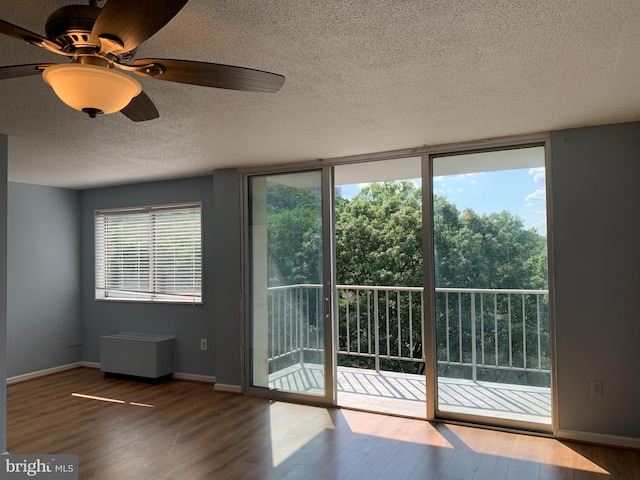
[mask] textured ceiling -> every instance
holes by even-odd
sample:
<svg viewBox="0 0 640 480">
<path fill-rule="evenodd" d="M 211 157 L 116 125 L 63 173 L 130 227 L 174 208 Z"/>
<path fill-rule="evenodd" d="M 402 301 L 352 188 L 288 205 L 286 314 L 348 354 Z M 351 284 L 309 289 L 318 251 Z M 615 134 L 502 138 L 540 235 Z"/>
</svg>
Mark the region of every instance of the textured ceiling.
<svg viewBox="0 0 640 480">
<path fill-rule="evenodd" d="M 557 128 L 640 120 L 640 2 L 636 0 L 488 0 L 475 2 L 448 0 L 348 0 L 338 1 L 296 0 L 191 0 L 166 27 L 139 47 L 137 57 L 179 58 L 243 66 L 280 73 L 287 79 L 279 94 L 235 92 L 140 78 L 140 83 L 159 109 L 160 119 L 135 124 L 119 113 L 93 119 L 62 104 L 39 76 L 0 81 L 0 132 L 9 135 L 9 177 L 12 181 L 73 188 L 82 188 L 206 174 L 217 168 L 270 165 L 544 131 Z M 57 8 L 74 2 L 55 0 L 0 0 L 0 18 L 43 35 L 46 17 Z M 0 36 L 0 66 L 41 62 L 57 62 L 62 58 L 7 36 Z"/>
</svg>

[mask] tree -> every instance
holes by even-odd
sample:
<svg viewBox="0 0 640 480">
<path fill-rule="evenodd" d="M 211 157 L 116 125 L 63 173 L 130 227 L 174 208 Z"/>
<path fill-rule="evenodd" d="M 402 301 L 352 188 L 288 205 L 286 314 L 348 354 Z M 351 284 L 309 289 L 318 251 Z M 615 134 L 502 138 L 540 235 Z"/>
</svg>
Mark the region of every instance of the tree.
<svg viewBox="0 0 640 480">
<path fill-rule="evenodd" d="M 369 184 L 349 201 L 342 199 L 336 207 L 336 262 L 338 283 L 354 285 L 422 286 L 422 215 L 421 190 L 408 180 Z M 479 215 L 467 208 L 462 212 L 445 198 L 435 195 L 434 200 L 434 233 L 436 286 L 455 288 L 547 288 L 547 265 L 546 238 L 532 229 L 525 229 L 522 219 L 508 211 Z"/>
<path fill-rule="evenodd" d="M 445 198 L 436 196 L 434 200 L 434 233 L 436 280 L 436 287 L 465 288 L 495 288 L 534 289 L 547 288 L 546 239 L 533 229 L 525 229 L 521 218 L 506 211 L 482 215 L 478 215 L 471 209 L 465 209 L 462 213 Z"/>
<path fill-rule="evenodd" d="M 318 283 L 322 276 L 322 241 L 321 198 L 320 193 L 314 189 L 303 189 L 272 183 L 267 186 L 268 258 L 269 286 L 277 286 L 310 283 Z"/>
<path fill-rule="evenodd" d="M 418 286 L 422 286 L 422 276 L 421 191 L 409 181 L 372 184 L 364 188 L 348 202 L 337 204 L 336 221 L 336 264 L 337 280 L 339 284 Z"/>
</svg>

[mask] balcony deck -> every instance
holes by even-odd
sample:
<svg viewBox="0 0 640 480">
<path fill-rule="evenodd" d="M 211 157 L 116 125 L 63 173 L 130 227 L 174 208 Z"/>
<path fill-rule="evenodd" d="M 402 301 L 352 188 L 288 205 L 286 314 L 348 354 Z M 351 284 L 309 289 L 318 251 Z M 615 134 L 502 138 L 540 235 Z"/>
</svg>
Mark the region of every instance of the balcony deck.
<svg viewBox="0 0 640 480">
<path fill-rule="evenodd" d="M 551 424 L 551 397 L 549 388 L 493 383 L 451 378 L 441 378 L 439 384 L 439 404 L 442 411 L 479 415 L 545 424 Z M 345 367 L 338 367 L 338 404 L 341 406 L 421 417 L 426 417 L 426 380 L 424 376 L 413 374 L 367 370 Z"/>
<path fill-rule="evenodd" d="M 484 382 L 450 378 L 441 378 L 439 384 L 439 394 L 440 410 L 451 412 L 477 415 L 550 425 L 551 421 L 551 396 L 549 388 Z M 360 369 L 347 367 L 338 367 L 337 384 L 338 406 L 422 418 L 426 418 L 426 378 L 421 375 Z M 322 369 L 318 365 L 305 364 L 287 368 L 270 376 L 270 387 L 273 388 L 304 393 L 319 393 L 324 381 Z"/>
</svg>

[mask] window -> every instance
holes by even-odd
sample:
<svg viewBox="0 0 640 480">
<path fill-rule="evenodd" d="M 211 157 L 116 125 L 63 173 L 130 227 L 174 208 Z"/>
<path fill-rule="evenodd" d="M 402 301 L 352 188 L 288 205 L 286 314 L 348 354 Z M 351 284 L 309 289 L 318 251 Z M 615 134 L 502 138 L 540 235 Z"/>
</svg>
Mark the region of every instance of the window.
<svg viewBox="0 0 640 480">
<path fill-rule="evenodd" d="M 202 271 L 202 236 L 201 203 L 95 211 L 95 235 L 96 273 L 95 298 L 102 300 L 202 303 L 201 285 Z"/>
</svg>

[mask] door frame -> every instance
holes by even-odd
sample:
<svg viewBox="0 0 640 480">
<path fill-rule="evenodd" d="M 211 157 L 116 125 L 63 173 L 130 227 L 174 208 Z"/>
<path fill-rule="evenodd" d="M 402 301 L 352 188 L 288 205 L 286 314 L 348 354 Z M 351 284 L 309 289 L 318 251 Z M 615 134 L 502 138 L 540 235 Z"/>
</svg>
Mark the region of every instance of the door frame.
<svg viewBox="0 0 640 480">
<path fill-rule="evenodd" d="M 425 342 L 424 351 L 427 374 L 426 386 L 427 394 L 427 420 L 432 421 L 441 420 L 454 421 L 468 424 L 511 429 L 519 431 L 526 430 L 553 435 L 557 430 L 557 386 L 555 324 L 555 289 L 553 244 L 552 197 L 552 184 L 550 146 L 548 133 L 515 139 L 499 139 L 483 142 L 475 142 L 431 148 L 422 155 L 423 244 L 423 276 L 425 308 L 423 312 Z M 440 156 L 523 148 L 543 146 L 544 152 L 546 199 L 549 305 L 549 316 L 551 396 L 551 425 L 548 427 L 533 423 L 451 412 L 441 412 L 438 408 L 438 374 L 436 343 L 435 284 L 434 232 L 433 191 L 433 159 Z"/>
<path fill-rule="evenodd" d="M 272 169 L 256 170 L 242 175 L 242 255 L 243 285 L 242 306 L 243 310 L 242 355 L 242 384 L 243 392 L 258 396 L 297 402 L 327 406 L 334 406 L 336 401 L 335 385 L 336 371 L 334 348 L 335 344 L 333 327 L 335 282 L 333 226 L 333 168 L 329 166 L 311 167 L 306 168 Z M 251 244 L 249 240 L 250 230 L 250 178 L 258 176 L 280 175 L 302 173 L 312 171 L 321 172 L 322 229 L 323 311 L 324 372 L 325 387 L 323 396 L 270 389 L 252 385 L 252 360 L 251 356 L 252 320 Z"/>
</svg>

